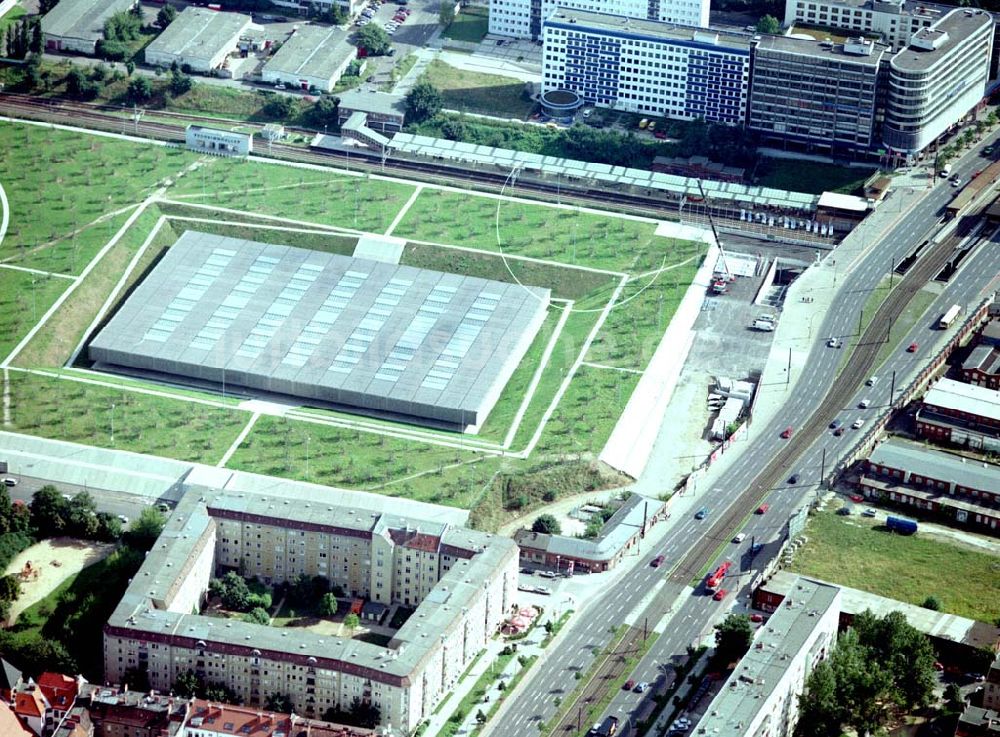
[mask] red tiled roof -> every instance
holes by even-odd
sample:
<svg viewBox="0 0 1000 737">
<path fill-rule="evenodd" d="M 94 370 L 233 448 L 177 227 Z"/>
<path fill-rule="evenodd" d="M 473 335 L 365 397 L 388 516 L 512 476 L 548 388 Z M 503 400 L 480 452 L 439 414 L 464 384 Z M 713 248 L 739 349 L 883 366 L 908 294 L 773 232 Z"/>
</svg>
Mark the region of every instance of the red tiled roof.
<svg viewBox="0 0 1000 737">
<path fill-rule="evenodd" d="M 46 705 L 45 700 L 39 688 L 36 687 L 30 690 L 26 690 L 17 692 L 14 697 L 14 711 L 18 716 L 31 717 L 43 717 L 46 711 Z"/>
<path fill-rule="evenodd" d="M 272 737 L 275 732 L 289 734 L 291 723 L 289 716 L 245 707 L 224 704 L 212 703 L 199 699 L 195 699 L 188 725 L 209 732 L 213 731 L 223 734 L 239 735 L 239 737 Z M 200 720 L 200 725 L 196 720 Z"/>
<path fill-rule="evenodd" d="M 78 685 L 76 679 L 57 673 L 45 672 L 38 678 L 38 685 L 51 706 L 56 710 L 65 711 L 71 706 L 78 693 Z"/>
<path fill-rule="evenodd" d="M 440 546 L 441 538 L 437 536 L 425 533 L 417 532 L 413 532 L 401 529 L 390 529 L 390 536 L 395 544 L 405 547 L 426 552 L 436 552 Z"/>
</svg>

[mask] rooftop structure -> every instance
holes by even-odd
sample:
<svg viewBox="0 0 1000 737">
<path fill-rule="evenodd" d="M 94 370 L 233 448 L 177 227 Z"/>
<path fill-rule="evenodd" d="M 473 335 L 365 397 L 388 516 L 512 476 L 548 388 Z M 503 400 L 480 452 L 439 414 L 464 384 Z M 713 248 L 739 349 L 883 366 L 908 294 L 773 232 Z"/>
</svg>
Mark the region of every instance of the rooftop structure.
<svg viewBox="0 0 1000 737">
<path fill-rule="evenodd" d="M 491 0 L 489 11 L 489 31 L 493 34 L 523 38 L 538 39 L 542 34 L 543 22 L 558 10 L 592 12 L 614 17 L 670 23 L 697 28 L 708 27 L 710 4 L 708 0 L 534 0 Z"/>
<path fill-rule="evenodd" d="M 149 65 L 169 67 L 174 63 L 188 67 L 194 72 L 207 73 L 222 66 L 227 56 L 236 50 L 240 37 L 252 23 L 251 17 L 240 13 L 222 12 L 190 5 L 182 11 L 159 36 L 145 48 L 145 60 Z"/>
<path fill-rule="evenodd" d="M 421 519 L 374 513 L 363 507 L 339 507 L 322 500 L 296 501 L 277 496 L 227 493 L 194 488 L 178 504 L 105 628 L 105 678 L 116 682 L 141 659 L 148 663 L 151 685 L 163 691 L 189 668 L 201 677 L 231 687 L 243 702 L 257 707 L 270 692 L 288 693 L 297 713 L 315 717 L 329 707 L 347 708 L 359 693 L 380 710 L 381 719 L 408 733 L 430 713 L 504 620 L 517 584 L 517 549 L 508 539 Z M 418 607 L 386 646 L 319 633 L 312 629 L 271 627 L 198 614 L 215 567 L 244 570 L 270 586 L 301 575 L 322 576 L 352 597 Z"/>
<path fill-rule="evenodd" d="M 94 55 L 98 40 L 103 39 L 103 31 L 106 21 L 114 14 L 131 10 L 137 4 L 135 0 L 62 0 L 43 16 L 41 26 L 46 51 L 70 51 Z"/>
<path fill-rule="evenodd" d="M 461 427 L 481 425 L 546 317 L 549 290 L 320 252 L 186 231 L 89 345 L 90 358 L 99 363 L 281 393 L 370 412 L 417 418 Z"/>
<path fill-rule="evenodd" d="M 965 382 L 982 386 L 991 389 L 1000 389 L 1000 350 L 993 345 L 985 343 L 979 345 L 974 348 L 962 365 L 962 377 Z"/>
<path fill-rule="evenodd" d="M 750 63 L 750 37 L 636 18 L 558 7 L 543 22 L 543 65 L 542 86 L 545 94 L 568 90 L 598 106 L 679 119 L 702 119 L 741 126 L 745 116 Z M 686 80 L 682 85 L 674 82 L 674 78 Z M 663 74 L 664 67 L 677 74 Z"/>
<path fill-rule="evenodd" d="M 742 658 L 722 688 L 706 709 L 706 714 L 698 724 L 698 733 L 730 737 L 747 737 L 763 734 L 785 735 L 793 733 L 798 713 L 798 696 L 803 690 L 806 677 L 816 663 L 824 658 L 835 643 L 840 609 L 840 592 L 837 587 L 799 578 L 794 583 L 784 603 L 757 633 L 753 646 Z"/>
<path fill-rule="evenodd" d="M 924 406 L 971 418 L 982 418 L 994 424 L 1000 424 L 1000 391 L 961 382 L 942 377 L 926 393 L 922 401 Z"/>
<path fill-rule="evenodd" d="M 951 484 L 951 493 L 968 493 L 971 489 L 1000 497 L 1000 467 L 938 450 L 931 449 L 919 444 L 897 439 L 891 439 L 876 446 L 869 456 L 869 464 L 903 471 L 909 476 L 917 476 L 924 484 L 931 479 Z"/>
<path fill-rule="evenodd" d="M 282 44 L 280 49 L 266 62 L 262 70 L 263 81 L 270 83 L 283 83 L 290 87 L 308 89 L 314 88 L 327 92 L 332 90 L 357 54 L 357 49 L 348 42 L 346 33 L 336 26 L 328 27 L 305 25 L 300 27 Z"/>
<path fill-rule="evenodd" d="M 860 34 L 876 34 L 895 51 L 904 47 L 914 33 L 931 25 L 953 8 L 949 6 L 915 0 L 785 0 L 784 23 L 788 25 L 803 23 L 819 28 L 832 28 Z"/>
<path fill-rule="evenodd" d="M 494 169 L 508 174 L 516 169 L 520 176 L 559 179 L 565 183 L 577 182 L 591 186 L 625 190 L 634 189 L 656 191 L 672 198 L 701 198 L 698 180 L 651 171 L 528 153 L 406 133 L 396 134 L 389 144 L 395 155 L 410 158 L 455 161 Z M 708 199 L 721 206 L 773 208 L 777 210 L 813 212 L 820 196 L 764 187 L 749 186 L 741 184 L 703 180 L 702 185 Z"/>
</svg>

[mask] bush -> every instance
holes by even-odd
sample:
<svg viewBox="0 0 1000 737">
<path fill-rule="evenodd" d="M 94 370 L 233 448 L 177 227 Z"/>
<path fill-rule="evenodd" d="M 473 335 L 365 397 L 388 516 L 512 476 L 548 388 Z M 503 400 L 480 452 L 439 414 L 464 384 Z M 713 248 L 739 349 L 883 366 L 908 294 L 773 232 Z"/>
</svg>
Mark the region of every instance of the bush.
<svg viewBox="0 0 1000 737">
<path fill-rule="evenodd" d="M 115 40 L 102 39 L 97 41 L 96 53 L 101 58 L 110 61 L 124 61 L 131 53 L 131 49 L 123 42 Z"/>
<path fill-rule="evenodd" d="M 267 625 L 270 623 L 270 617 L 266 609 L 259 607 L 255 607 L 247 613 L 243 615 L 243 620 L 254 624 Z"/>
<path fill-rule="evenodd" d="M 36 541 L 33 535 L 23 532 L 11 532 L 0 535 L 0 570 L 5 570 L 16 555 L 33 545 Z"/>
</svg>

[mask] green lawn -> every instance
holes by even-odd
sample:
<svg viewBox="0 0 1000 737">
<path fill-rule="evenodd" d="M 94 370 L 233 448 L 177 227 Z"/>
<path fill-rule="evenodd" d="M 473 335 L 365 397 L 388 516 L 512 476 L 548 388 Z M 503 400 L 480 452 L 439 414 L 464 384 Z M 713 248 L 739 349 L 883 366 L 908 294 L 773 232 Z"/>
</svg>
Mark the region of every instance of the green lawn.
<svg viewBox="0 0 1000 737">
<path fill-rule="evenodd" d="M 442 33 L 445 37 L 460 41 L 479 43 L 488 33 L 489 21 L 488 7 L 483 6 L 468 6 L 463 8 L 453 21 Z"/>
<path fill-rule="evenodd" d="M 428 81 L 441 91 L 444 107 L 462 112 L 473 113 L 502 117 L 526 119 L 534 107 L 534 103 L 525 95 L 525 83 L 515 78 L 488 74 L 459 69 L 435 58 L 427 67 L 422 79 Z"/>
<path fill-rule="evenodd" d="M 655 224 L 527 203 L 499 201 L 499 235 L 503 250 L 513 254 L 602 269 L 634 273 L 660 267 L 666 254 L 666 264 L 676 263 L 675 249 L 683 243 L 654 235 Z M 454 244 L 496 252 L 500 250 L 497 240 L 498 200 L 438 190 L 423 190 L 394 232 L 396 236 L 441 243 Z"/>
<path fill-rule="evenodd" d="M 263 163 L 212 159 L 209 165 L 203 166 L 177 182 L 169 189 L 168 196 L 175 199 L 184 194 L 184 201 L 242 210 L 248 213 L 274 216 L 372 232 L 384 232 L 413 192 L 411 185 L 343 174 L 335 171 L 320 171 Z M 202 217 L 227 218 L 224 214 L 201 213 Z"/>
<path fill-rule="evenodd" d="M 888 357 L 890 353 L 897 350 L 902 351 L 907 346 L 899 344 L 906 335 L 921 318 L 938 295 L 932 291 L 925 288 L 917 292 L 903 311 L 899 318 L 892 323 L 888 342 L 884 343 L 877 356 L 875 365 L 880 366 Z M 922 350 L 928 348 L 924 346 Z"/>
<path fill-rule="evenodd" d="M 11 430 L 37 436 L 212 464 L 218 461 L 249 419 L 248 413 L 106 387 L 16 371 L 9 373 Z M 112 417 L 115 437 L 112 443 Z"/>
<path fill-rule="evenodd" d="M 141 145 L 95 136 L 81 136 L 72 132 L 0 122 L 0 149 L 6 153 L 0 160 L 0 181 L 4 185 L 11 211 L 9 229 L 0 248 L 0 259 L 8 259 L 15 264 L 54 272 L 78 274 L 124 220 L 115 220 L 89 228 L 85 227 L 103 214 L 140 201 L 154 190 L 157 183 L 171 176 L 195 160 L 195 155 L 179 149 Z"/>
<path fill-rule="evenodd" d="M 143 553 L 122 547 L 106 558 L 86 568 L 68 579 L 46 597 L 23 612 L 12 629 L 0 632 L 0 649 L 28 672 L 55 670 L 68 673 L 80 673 L 91 681 L 100 682 L 103 671 L 103 642 L 101 630 L 143 561 Z"/>
<path fill-rule="evenodd" d="M 822 512 L 811 517 L 806 532 L 809 541 L 796 554 L 792 568 L 797 572 L 918 605 L 931 595 L 939 598 L 943 611 L 991 623 L 1000 616 L 1000 557 L 939 540 L 921 532 L 913 536 L 901 536 L 887 532 L 883 527 L 861 517 L 842 517 L 830 512 Z"/>
<path fill-rule="evenodd" d="M 762 159 L 757 171 L 758 185 L 792 191 L 819 194 L 825 191 L 859 195 L 865 181 L 875 172 L 875 168 L 852 167 L 793 159 Z"/>
<path fill-rule="evenodd" d="M 61 294 L 73 283 L 67 279 L 7 269 L 0 269 L 0 356 L 6 357 L 15 346 L 30 330 Z"/>
</svg>

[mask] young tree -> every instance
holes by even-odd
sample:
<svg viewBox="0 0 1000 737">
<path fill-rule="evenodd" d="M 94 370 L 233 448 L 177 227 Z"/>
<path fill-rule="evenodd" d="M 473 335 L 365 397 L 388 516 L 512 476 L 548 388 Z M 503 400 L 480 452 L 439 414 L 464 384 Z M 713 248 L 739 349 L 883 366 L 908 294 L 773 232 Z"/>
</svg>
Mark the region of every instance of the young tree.
<svg viewBox="0 0 1000 737">
<path fill-rule="evenodd" d="M 65 79 L 67 94 L 75 96 L 80 95 L 84 85 L 87 80 L 82 70 L 78 66 L 74 66 L 67 75 Z"/>
<path fill-rule="evenodd" d="M 455 20 L 455 3 L 451 0 L 441 0 L 439 7 L 439 21 L 442 26 L 446 28 Z"/>
<path fill-rule="evenodd" d="M 121 521 L 118 518 L 106 512 L 98 512 L 96 516 L 98 527 L 96 535 L 97 539 L 110 542 L 114 542 L 120 539 L 123 533 Z M 86 82 L 93 90 L 96 96 L 96 83 L 92 82 Z M 84 88 L 85 95 L 88 88 Z"/>
<path fill-rule="evenodd" d="M 293 712 L 293 705 L 289 695 L 275 692 L 268 695 L 265 701 L 264 708 L 267 710 L 286 714 Z"/>
<path fill-rule="evenodd" d="M 531 528 L 533 532 L 555 535 L 561 534 L 561 525 L 557 519 L 551 514 L 542 514 L 534 520 Z"/>
<path fill-rule="evenodd" d="M 54 486 L 46 485 L 34 494 L 30 505 L 32 526 L 44 537 L 57 536 L 66 531 L 69 508 L 68 502 Z"/>
<path fill-rule="evenodd" d="M 40 20 L 36 20 L 32 23 L 31 40 L 29 45 L 29 49 L 31 53 L 39 54 L 42 53 L 43 47 L 43 40 Z"/>
<path fill-rule="evenodd" d="M 255 607 L 247 613 L 243 615 L 243 620 L 250 623 L 264 625 L 268 625 L 270 622 L 270 617 L 266 609 L 259 607 Z"/>
<path fill-rule="evenodd" d="M 430 82 L 422 81 L 416 84 L 405 97 L 406 116 L 409 122 L 418 123 L 434 116 L 441 110 L 443 103 L 441 93 Z"/>
<path fill-rule="evenodd" d="M 335 616 L 338 610 L 339 604 L 336 597 L 331 593 L 327 593 L 322 596 L 316 611 L 322 616 L 329 617 Z"/>
<path fill-rule="evenodd" d="M 360 48 L 365 49 L 368 55 L 373 56 L 383 55 L 388 52 L 391 45 L 390 38 L 383 28 L 374 24 L 369 24 L 359 29 L 355 36 L 355 44 Z"/>
<path fill-rule="evenodd" d="M 806 680 L 805 689 L 799 697 L 800 712 L 796 732 L 799 737 L 838 737 L 841 733 L 841 725 L 845 715 L 838 699 L 836 678 L 828 661 L 822 661 L 816 664 Z"/>
<path fill-rule="evenodd" d="M 0 601 L 7 602 L 11 602 L 17 599 L 21 593 L 20 581 L 15 575 L 5 575 L 0 578 Z"/>
<path fill-rule="evenodd" d="M 185 698 L 192 698 L 203 691 L 203 683 L 190 668 L 185 673 L 178 675 L 171 689 L 176 695 Z"/>
<path fill-rule="evenodd" d="M 177 11 L 172 5 L 166 4 L 158 11 L 155 23 L 159 28 L 164 29 L 177 17 Z"/>
<path fill-rule="evenodd" d="M 162 532 L 166 521 L 166 516 L 154 507 L 148 506 L 143 508 L 138 518 L 133 523 L 126 536 L 130 545 L 141 550 L 150 550 Z M 141 80 L 149 83 L 144 77 L 137 77 L 129 86 L 130 91 L 135 83 Z"/>
<path fill-rule="evenodd" d="M 293 116 L 297 107 L 295 99 L 290 96 L 273 94 L 264 106 L 263 111 L 267 117 L 278 120 L 285 120 Z"/>
<path fill-rule="evenodd" d="M 311 107 L 308 112 L 308 116 L 313 126 L 326 128 L 332 131 L 337 131 L 339 128 L 339 110 L 340 98 L 327 95 L 319 98 Z"/>
<path fill-rule="evenodd" d="M 357 614 L 353 613 L 346 615 L 343 622 L 344 626 L 352 630 L 357 628 L 360 624 L 360 619 Z"/>
<path fill-rule="evenodd" d="M 737 614 L 730 614 L 720 623 L 715 625 L 716 633 L 716 655 L 722 663 L 730 663 L 741 657 L 749 650 L 753 640 L 753 628 L 747 615 Z"/>
<path fill-rule="evenodd" d="M 188 75 L 183 73 L 178 69 L 171 71 L 171 76 L 169 86 L 171 93 L 176 96 L 182 95 L 191 90 L 194 84 L 192 78 Z"/>
<path fill-rule="evenodd" d="M 149 80 L 143 76 L 136 76 L 129 84 L 126 93 L 126 99 L 129 104 L 141 104 L 149 100 L 152 95 L 152 86 Z"/>
<path fill-rule="evenodd" d="M 764 16 L 757 22 L 756 27 L 757 32 L 764 34 L 776 35 L 781 32 L 781 25 L 777 18 L 769 14 Z"/>
<path fill-rule="evenodd" d="M 924 601 L 921 605 L 924 608 L 934 611 L 940 611 L 941 607 L 940 602 L 935 596 L 931 595 L 926 597 Z"/>
</svg>

